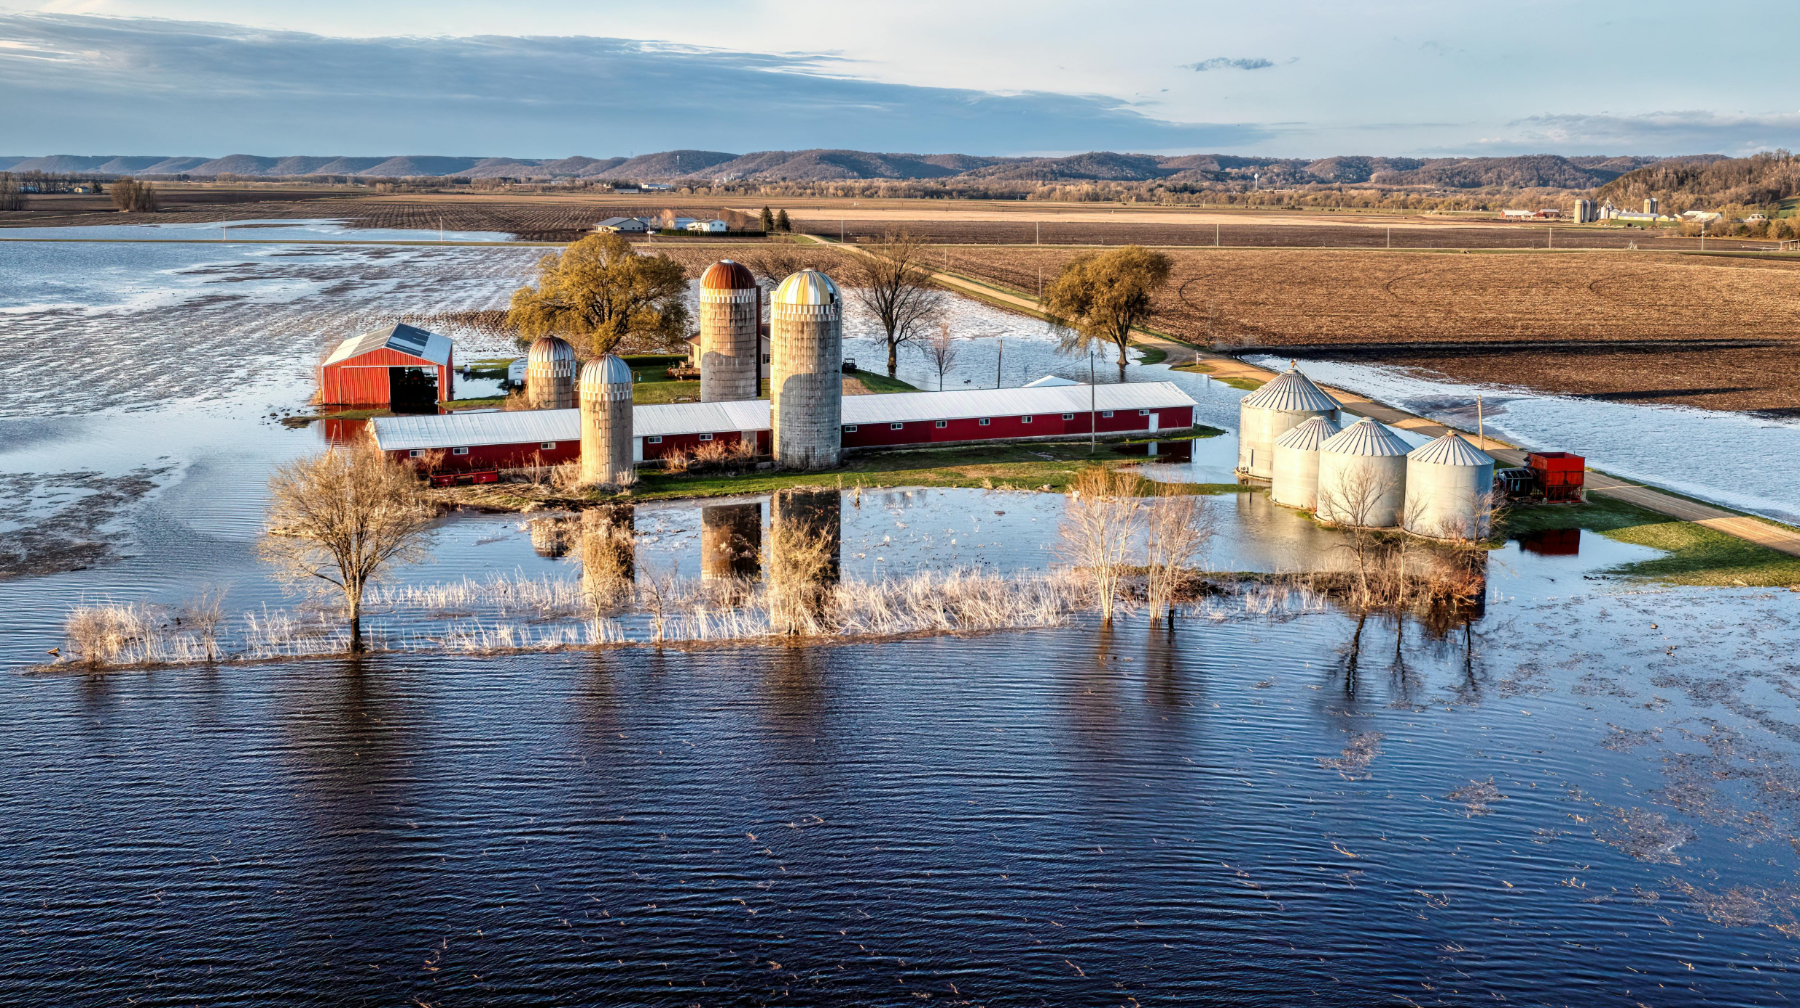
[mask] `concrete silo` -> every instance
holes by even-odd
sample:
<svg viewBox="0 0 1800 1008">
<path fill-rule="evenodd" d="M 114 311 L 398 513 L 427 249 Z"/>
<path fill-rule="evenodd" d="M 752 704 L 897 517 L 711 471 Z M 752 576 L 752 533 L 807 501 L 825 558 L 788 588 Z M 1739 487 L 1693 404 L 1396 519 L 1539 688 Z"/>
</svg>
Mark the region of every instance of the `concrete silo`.
<svg viewBox="0 0 1800 1008">
<path fill-rule="evenodd" d="M 1274 441 L 1270 496 L 1276 503 L 1308 510 L 1316 509 L 1319 471 L 1319 449 L 1324 442 L 1343 428 L 1329 416 L 1315 414 L 1280 436 Z"/>
<path fill-rule="evenodd" d="M 749 268 L 727 259 L 713 264 L 703 273 L 699 287 L 701 398 L 703 402 L 756 399 L 760 393 L 761 365 L 760 341 L 761 313 L 761 292 Z"/>
<path fill-rule="evenodd" d="M 569 409 L 577 407 L 576 378 L 576 356 L 571 345 L 557 336 L 543 336 L 534 341 L 528 352 L 526 378 L 526 393 L 533 409 Z"/>
<path fill-rule="evenodd" d="M 1397 526 L 1405 502 L 1408 444 L 1395 433 L 1367 416 L 1324 441 L 1320 446 L 1316 516 L 1321 520 L 1342 525 L 1373 528 Z"/>
<path fill-rule="evenodd" d="M 1487 536 L 1491 522 L 1495 459 L 1469 444 L 1453 431 L 1407 454 L 1407 492 L 1403 522 L 1405 529 L 1417 535 L 1448 539 L 1478 539 Z"/>
<path fill-rule="evenodd" d="M 1238 469 L 1255 478 L 1269 479 L 1273 476 L 1274 443 L 1277 438 L 1310 417 L 1325 416 L 1335 422 L 1340 422 L 1340 404 L 1295 368 L 1291 368 L 1241 400 L 1240 413 Z"/>
<path fill-rule="evenodd" d="M 600 484 L 623 488 L 636 480 L 633 462 L 632 374 L 628 366 L 618 357 L 608 354 L 588 362 L 582 370 L 579 385 L 581 432 L 581 475 L 583 484 Z"/>
<path fill-rule="evenodd" d="M 770 387 L 773 452 L 775 464 L 783 468 L 814 469 L 836 467 L 841 459 L 842 344 L 842 297 L 835 283 L 824 273 L 809 269 L 788 276 L 772 295 Z"/>
</svg>

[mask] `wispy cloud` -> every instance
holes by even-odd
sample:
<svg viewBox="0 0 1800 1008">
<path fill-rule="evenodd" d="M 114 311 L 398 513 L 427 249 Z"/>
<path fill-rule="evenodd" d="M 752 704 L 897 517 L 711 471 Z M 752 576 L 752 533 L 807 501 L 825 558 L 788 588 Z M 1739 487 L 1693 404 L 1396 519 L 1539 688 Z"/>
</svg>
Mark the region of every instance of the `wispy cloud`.
<svg viewBox="0 0 1800 1008">
<path fill-rule="evenodd" d="M 1481 140 L 1484 147 L 1495 149 L 1569 149 L 1582 145 L 1594 151 L 1624 151 L 1653 154 L 1710 152 L 1743 154 L 1777 147 L 1800 148 L 1800 112 L 1750 114 L 1689 110 L 1624 115 L 1606 114 L 1550 114 L 1527 117 L 1507 123 L 1511 133 Z"/>
<path fill-rule="evenodd" d="M 1020 153 L 1092 149 L 1162 150 L 1245 146 L 1271 135 L 1255 125 L 1173 123 L 1143 115 L 1110 95 L 1014 94 L 893 84 L 861 79 L 854 62 L 822 53 L 761 53 L 599 37 L 344 38 L 204 23 L 0 12 L 0 37 L 15 44 L 0 51 L 0 132 L 13 152 L 274 152 L 502 154 L 519 157 L 618 154 L 688 146 L 736 152 L 817 146 L 924 152 Z"/>
<path fill-rule="evenodd" d="M 1256 70 L 1274 67 L 1276 65 L 1273 61 L 1263 58 L 1239 58 L 1215 57 L 1194 63 L 1181 65 L 1179 69 L 1187 69 L 1199 72 L 1228 69 L 1247 70 Z"/>
</svg>

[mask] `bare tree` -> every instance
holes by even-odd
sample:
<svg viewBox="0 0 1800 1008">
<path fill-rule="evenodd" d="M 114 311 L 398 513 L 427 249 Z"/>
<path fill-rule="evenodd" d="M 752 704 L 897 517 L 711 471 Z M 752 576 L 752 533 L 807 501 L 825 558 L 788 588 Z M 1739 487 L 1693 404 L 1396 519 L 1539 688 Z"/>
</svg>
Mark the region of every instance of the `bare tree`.
<svg viewBox="0 0 1800 1008">
<path fill-rule="evenodd" d="M 1177 492 L 1153 500 L 1145 505 L 1146 598 L 1152 616 L 1173 618 L 1172 602 L 1188 575 L 1188 567 L 1197 559 L 1205 556 L 1217 531 L 1215 517 L 1196 495 Z"/>
<path fill-rule="evenodd" d="M 364 591 L 390 564 L 420 562 L 429 558 L 426 548 L 437 513 L 411 469 L 390 461 L 371 444 L 331 450 L 279 466 L 270 480 L 271 501 L 260 551 L 277 569 L 278 576 L 291 585 L 341 592 L 348 610 L 351 652 L 362 651 L 361 619 Z"/>
<path fill-rule="evenodd" d="M 960 354 L 961 341 L 952 335 L 950 324 L 946 322 L 938 322 L 937 331 L 922 339 L 914 342 L 914 348 L 924 356 L 939 378 L 939 392 L 943 391 L 945 374 L 954 366 Z"/>
<path fill-rule="evenodd" d="M 1131 554 L 1143 504 L 1141 477 L 1119 470 L 1096 466 L 1085 469 L 1074 478 L 1060 531 L 1057 554 L 1087 576 L 1094 589 L 1104 624 L 1110 625 Z"/>
<path fill-rule="evenodd" d="M 15 177 L 10 172 L 0 172 L 0 211 L 16 211 L 25 209 L 25 198 Z"/>
<path fill-rule="evenodd" d="M 154 189 L 148 184 L 131 179 L 122 179 L 112 184 L 111 196 L 115 208 L 122 212 L 141 212 L 150 213 L 157 212 L 159 208 L 158 199 Z"/>
<path fill-rule="evenodd" d="M 1320 521 L 1344 527 L 1349 535 L 1349 546 L 1356 559 L 1360 593 L 1366 595 L 1370 591 L 1372 555 L 1377 542 L 1371 531 L 1378 524 L 1383 527 L 1391 524 L 1386 519 L 1394 509 L 1396 495 L 1402 493 L 1402 487 L 1392 478 L 1369 466 L 1360 465 L 1340 476 L 1320 479 L 1315 515 Z"/>
<path fill-rule="evenodd" d="M 887 374 L 895 378 L 899 347 L 920 337 L 943 311 L 943 293 L 931 283 L 929 270 L 922 263 L 925 247 L 923 241 L 905 232 L 885 235 L 881 242 L 866 246 L 867 254 L 853 258 L 847 265 L 845 280 L 852 286 L 856 300 L 879 320 L 883 328 L 887 354 Z"/>
</svg>

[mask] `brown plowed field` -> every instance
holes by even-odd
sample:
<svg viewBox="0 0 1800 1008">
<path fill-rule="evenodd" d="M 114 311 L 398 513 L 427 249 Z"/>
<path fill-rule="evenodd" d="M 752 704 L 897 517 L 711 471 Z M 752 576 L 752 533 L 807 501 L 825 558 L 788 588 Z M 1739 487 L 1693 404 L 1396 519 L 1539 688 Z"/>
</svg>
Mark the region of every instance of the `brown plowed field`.
<svg viewBox="0 0 1800 1008">
<path fill-rule="evenodd" d="M 1177 267 L 1154 326 L 1179 337 L 1224 348 L 1406 364 L 1462 380 L 1522 385 L 1548 391 L 1704 407 L 1800 415 L 1800 263 L 1656 253 L 1498 254 L 1227 250 L 1172 253 Z M 951 253 L 952 271 L 1030 293 L 1075 253 L 1067 249 L 961 249 Z"/>
</svg>

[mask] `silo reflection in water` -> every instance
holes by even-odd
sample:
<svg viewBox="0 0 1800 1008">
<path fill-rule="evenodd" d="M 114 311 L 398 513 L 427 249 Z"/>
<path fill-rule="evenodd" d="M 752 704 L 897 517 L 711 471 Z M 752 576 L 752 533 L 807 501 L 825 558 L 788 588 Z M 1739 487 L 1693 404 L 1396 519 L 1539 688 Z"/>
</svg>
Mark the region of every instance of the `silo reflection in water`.
<svg viewBox="0 0 1800 1008">
<path fill-rule="evenodd" d="M 536 519 L 529 523 L 530 538 L 535 553 L 539 556 L 549 558 L 562 558 L 568 553 L 571 538 L 579 534 L 568 517 L 558 516 Z"/>
<path fill-rule="evenodd" d="M 756 580 L 760 574 L 762 541 L 762 509 L 760 503 L 752 503 L 706 506 L 701 509 L 701 568 L 703 580 Z"/>
<path fill-rule="evenodd" d="M 804 633 L 817 629 L 830 588 L 840 580 L 841 530 L 841 491 L 819 488 L 797 488 L 778 491 L 771 499 L 771 530 L 769 556 L 772 613 L 777 623 L 791 633 Z"/>
<path fill-rule="evenodd" d="M 629 600 L 636 571 L 635 538 L 635 509 L 630 505 L 613 505 L 584 511 L 581 517 L 580 556 L 583 567 L 583 585 L 596 609 L 612 608 Z"/>
</svg>

